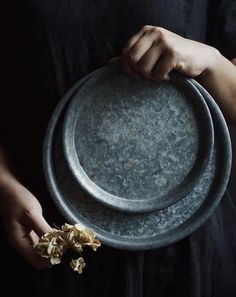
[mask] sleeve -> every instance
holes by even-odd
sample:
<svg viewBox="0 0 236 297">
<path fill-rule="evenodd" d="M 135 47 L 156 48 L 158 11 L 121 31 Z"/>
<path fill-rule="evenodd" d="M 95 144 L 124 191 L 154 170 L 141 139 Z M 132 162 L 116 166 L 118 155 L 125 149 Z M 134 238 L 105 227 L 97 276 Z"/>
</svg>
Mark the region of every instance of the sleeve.
<svg viewBox="0 0 236 297">
<path fill-rule="evenodd" d="M 236 57 L 236 0 L 212 0 L 209 7 L 209 20 L 207 40 L 209 44 L 215 47 L 226 57 L 231 60 Z"/>
<path fill-rule="evenodd" d="M 3 144 L 6 149 L 10 149 L 13 145 L 13 140 L 16 136 L 14 134 L 16 124 L 15 120 L 17 115 L 20 111 L 19 107 L 22 105 L 22 97 L 20 93 L 22 81 L 22 74 L 24 69 L 23 62 L 22 46 L 24 37 L 22 21 L 24 20 L 24 15 L 22 14 L 21 7 L 18 2 L 14 0 L 9 3 L 4 3 L 4 12 L 7 17 L 4 24 L 3 33 L 1 37 L 2 43 L 1 49 L 2 49 L 1 61 L 2 83 L 2 94 L 5 94 L 0 99 L 0 143 Z"/>
</svg>

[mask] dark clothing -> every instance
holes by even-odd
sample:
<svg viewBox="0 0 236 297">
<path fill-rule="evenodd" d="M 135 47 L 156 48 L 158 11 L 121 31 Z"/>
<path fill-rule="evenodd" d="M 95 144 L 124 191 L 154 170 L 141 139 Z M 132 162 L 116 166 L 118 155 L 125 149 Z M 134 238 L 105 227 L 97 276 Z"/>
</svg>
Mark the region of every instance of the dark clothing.
<svg viewBox="0 0 236 297">
<path fill-rule="evenodd" d="M 205 0 L 177 1 L 163 0 L 66 0 L 30 0 L 16 2 L 12 13 L 16 19 L 9 26 L 7 61 L 11 73 L 7 72 L 8 84 L 8 96 L 1 106 L 1 138 L 10 152 L 22 181 L 41 201 L 46 216 L 50 223 L 62 224 L 66 219 L 58 217 L 58 213 L 48 194 L 44 180 L 41 161 L 43 137 L 50 117 L 57 103 L 73 84 L 88 73 L 106 64 L 110 58 L 119 55 L 126 42 L 146 24 L 163 27 L 180 35 L 215 46 L 228 58 L 236 57 L 236 1 L 219 0 L 215 1 Z M 34 271 L 19 260 L 16 254 L 9 261 L 13 264 L 13 260 L 20 264 L 11 271 L 7 270 L 5 280 L 10 274 L 24 296 L 39 296 L 77 296 L 150 297 L 154 296 L 223 297 L 236 297 L 236 211 L 227 193 L 208 221 L 190 236 L 168 247 L 144 252 L 129 252 L 116 250 L 108 247 L 103 247 L 96 253 L 85 252 L 86 269 L 80 277 L 70 269 L 67 263 L 59 265 L 48 271 Z M 16 275 L 24 271 L 27 287 L 18 281 Z M 11 253 L 4 245 L 4 253 Z"/>
</svg>

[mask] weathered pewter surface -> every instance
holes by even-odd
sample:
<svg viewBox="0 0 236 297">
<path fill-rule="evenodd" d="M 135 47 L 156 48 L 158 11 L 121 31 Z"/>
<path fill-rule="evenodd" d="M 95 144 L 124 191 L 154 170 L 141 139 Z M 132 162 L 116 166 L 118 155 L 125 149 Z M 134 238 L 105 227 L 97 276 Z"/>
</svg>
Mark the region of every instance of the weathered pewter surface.
<svg viewBox="0 0 236 297">
<path fill-rule="evenodd" d="M 103 74 L 87 81 L 85 85 L 77 90 L 66 113 L 63 138 L 66 157 L 72 170 L 80 183 L 93 196 L 102 202 L 112 207 L 128 211 L 144 212 L 148 210 L 160 209 L 172 204 L 189 193 L 197 182 L 208 160 L 213 143 L 213 137 L 210 125 L 211 119 L 209 112 L 201 100 L 201 96 L 180 80 L 158 84 L 152 81 L 137 81 L 126 76 L 118 71 Z M 199 153 L 200 140 L 206 151 Z"/>
<path fill-rule="evenodd" d="M 221 114 L 213 99 L 206 94 L 204 96 L 210 107 L 214 122 L 216 134 L 214 152 L 208 165 L 199 183 L 189 195 L 165 209 L 145 214 L 134 214 L 123 212 L 109 208 L 88 196 L 83 191 L 76 180 L 71 174 L 68 164 L 65 160 L 62 148 L 62 127 L 64 115 L 63 109 L 71 97 L 72 92 L 60 103 L 51 120 L 45 140 L 44 151 L 44 168 L 49 189 L 55 202 L 61 211 L 68 219 L 72 223 L 80 223 L 86 226 L 94 229 L 102 243 L 118 248 L 127 249 L 146 249 L 155 248 L 167 245 L 176 241 L 188 235 L 205 222 L 222 197 L 229 177 L 231 160 L 230 140 L 227 127 Z"/>
<path fill-rule="evenodd" d="M 158 87 L 152 83 L 145 88 L 135 81 L 130 89 L 130 94 L 127 93 L 130 81 L 121 76 L 106 82 L 85 98 L 86 102 L 81 109 L 75 129 L 75 146 L 80 161 L 86 173 L 98 186 L 115 195 L 129 199 L 150 199 L 158 196 L 162 197 L 182 181 L 193 166 L 198 149 L 198 127 L 195 119 L 195 115 L 189 103 L 189 98 L 183 98 L 183 94 L 171 85 L 162 85 Z"/>
<path fill-rule="evenodd" d="M 59 135 L 56 139 L 54 155 L 54 161 L 56 181 L 60 188 L 64 197 L 67 197 L 69 202 L 74 209 L 78 210 L 77 215 L 83 221 L 87 221 L 95 228 L 104 231 L 108 237 L 112 235 L 115 236 L 127 237 L 129 241 L 135 238 L 147 238 L 163 234 L 172 230 L 189 219 L 199 208 L 207 195 L 215 173 L 214 158 L 212 158 L 199 184 L 194 188 L 193 192 L 173 205 L 160 211 L 143 214 L 132 214 L 114 210 L 114 209 L 106 207 L 90 197 L 82 190 L 76 180 L 72 178 L 65 161 L 61 148 L 60 138 Z"/>
</svg>

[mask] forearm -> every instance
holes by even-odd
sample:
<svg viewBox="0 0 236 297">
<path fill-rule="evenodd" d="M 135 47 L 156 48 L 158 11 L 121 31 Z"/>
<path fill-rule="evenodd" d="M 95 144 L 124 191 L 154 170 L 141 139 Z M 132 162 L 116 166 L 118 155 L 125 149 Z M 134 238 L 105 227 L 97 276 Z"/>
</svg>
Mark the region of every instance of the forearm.
<svg viewBox="0 0 236 297">
<path fill-rule="evenodd" d="M 14 184 L 19 183 L 19 181 L 15 172 L 14 168 L 6 151 L 2 145 L 0 143 L 0 192 L 2 192 L 3 188 L 9 184 Z"/>
<path fill-rule="evenodd" d="M 217 102 L 221 109 L 228 123 L 232 125 L 236 125 L 236 66 L 230 61 L 223 56 L 219 52 L 215 52 L 215 63 L 209 68 L 200 75 L 197 80 L 205 87 L 214 98 Z"/>
<path fill-rule="evenodd" d="M 4 226 L 8 240 L 13 249 L 15 249 L 29 263 L 38 269 L 50 267 L 50 263 L 36 254 L 34 247 L 34 245 L 38 243 L 40 237 L 44 234 L 52 230 L 43 216 L 42 212 L 42 208 L 36 197 L 28 190 L 21 183 L 16 175 L 7 153 L 0 144 L 0 219 Z"/>
</svg>

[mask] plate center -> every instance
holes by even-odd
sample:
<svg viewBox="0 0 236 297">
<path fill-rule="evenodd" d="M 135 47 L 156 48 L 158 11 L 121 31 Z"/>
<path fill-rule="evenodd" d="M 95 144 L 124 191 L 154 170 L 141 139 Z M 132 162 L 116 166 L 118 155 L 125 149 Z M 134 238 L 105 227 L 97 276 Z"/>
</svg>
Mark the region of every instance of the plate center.
<svg viewBox="0 0 236 297">
<path fill-rule="evenodd" d="M 76 152 L 81 165 L 88 176 L 96 185 L 113 195 L 129 200 L 147 200 L 156 199 L 160 201 L 182 181 L 191 170 L 195 161 L 199 145 L 199 135 L 195 112 L 189 102 L 190 98 L 185 97 L 182 91 L 168 83 L 157 84 L 149 81 L 140 83 L 121 75 L 113 77 L 99 85 L 96 89 L 80 95 L 84 96 L 84 102 L 80 109 L 74 132 L 74 140 Z"/>
</svg>

